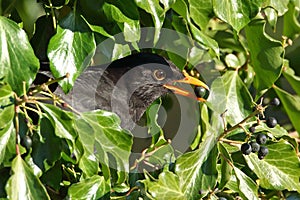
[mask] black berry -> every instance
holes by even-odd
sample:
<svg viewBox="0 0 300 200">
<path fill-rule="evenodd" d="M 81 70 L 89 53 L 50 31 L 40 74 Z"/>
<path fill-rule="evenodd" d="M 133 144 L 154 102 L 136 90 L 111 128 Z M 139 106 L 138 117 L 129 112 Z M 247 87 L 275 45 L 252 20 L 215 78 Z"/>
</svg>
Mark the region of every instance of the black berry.
<svg viewBox="0 0 300 200">
<path fill-rule="evenodd" d="M 241 146 L 241 152 L 246 155 L 249 155 L 250 154 L 252 150 L 251 145 L 247 143 L 243 143 Z"/>
<path fill-rule="evenodd" d="M 273 117 L 269 117 L 266 122 L 266 123 L 269 128 L 273 128 L 277 125 L 277 121 L 276 118 Z"/>
<path fill-rule="evenodd" d="M 263 159 L 269 152 L 268 148 L 264 146 L 261 146 L 259 151 L 258 152 L 258 157 L 259 159 Z"/>
<path fill-rule="evenodd" d="M 250 142 L 250 145 L 253 153 L 258 152 L 260 148 L 260 145 L 256 142 Z"/>
<path fill-rule="evenodd" d="M 32 139 L 28 136 L 26 136 L 22 138 L 21 141 L 21 145 L 25 147 L 27 149 L 31 148 L 32 144 Z"/>
<path fill-rule="evenodd" d="M 259 144 L 265 144 L 267 140 L 267 136 L 265 134 L 259 133 L 256 137 L 256 142 Z"/>
<path fill-rule="evenodd" d="M 255 126 L 251 126 L 249 129 L 250 132 L 253 133 L 255 132 Z"/>
<path fill-rule="evenodd" d="M 196 87 L 195 87 L 194 91 L 197 97 L 204 98 L 206 95 L 206 89 L 204 87 L 198 86 Z"/>
<path fill-rule="evenodd" d="M 280 104 L 280 101 L 277 97 L 271 100 L 270 105 L 277 106 L 281 105 Z"/>
</svg>

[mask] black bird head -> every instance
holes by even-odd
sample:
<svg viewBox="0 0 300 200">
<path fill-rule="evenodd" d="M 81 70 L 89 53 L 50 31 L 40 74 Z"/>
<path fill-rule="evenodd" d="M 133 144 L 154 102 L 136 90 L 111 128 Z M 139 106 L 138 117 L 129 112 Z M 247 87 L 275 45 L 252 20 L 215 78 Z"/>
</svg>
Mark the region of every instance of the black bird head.
<svg viewBox="0 0 300 200">
<path fill-rule="evenodd" d="M 112 62 L 109 66 L 97 66 L 89 67 L 76 81 L 72 91 L 66 95 L 60 90 L 57 90 L 56 93 L 60 94 L 65 101 L 78 111 L 85 111 L 97 109 L 102 109 L 112 111 L 118 114 L 121 119 L 121 127 L 131 130 L 135 126 L 135 122 L 139 121 L 146 109 L 154 100 L 167 93 L 171 90 L 175 93 L 185 96 L 196 98 L 192 91 L 187 91 L 175 86 L 174 83 L 177 82 L 192 84 L 197 86 L 201 86 L 207 89 L 209 88 L 202 82 L 181 72 L 176 66 L 169 61 L 159 55 L 147 53 L 137 53 Z M 201 102 L 204 99 L 198 98 Z"/>
</svg>

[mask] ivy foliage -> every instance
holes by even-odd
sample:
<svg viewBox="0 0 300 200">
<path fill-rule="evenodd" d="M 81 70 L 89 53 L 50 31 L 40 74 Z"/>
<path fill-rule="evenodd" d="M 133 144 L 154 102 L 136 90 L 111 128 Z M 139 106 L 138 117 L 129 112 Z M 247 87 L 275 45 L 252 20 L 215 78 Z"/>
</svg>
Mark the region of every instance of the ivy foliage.
<svg viewBox="0 0 300 200">
<path fill-rule="evenodd" d="M 0 198 L 7 199 L 185 199 L 217 199 L 221 197 L 232 199 L 239 197 L 246 199 L 300 199 L 300 165 L 299 161 L 300 101 L 299 38 L 300 29 L 299 18 L 300 0 L 269 1 L 215 0 L 115 0 L 37 0 L 3 1 L 0 6 L 0 137 Z M 205 103 L 199 103 L 196 111 L 200 117 L 195 126 L 196 133 L 183 133 L 194 136 L 188 140 L 190 151 L 182 152 L 172 145 L 172 139 L 167 137 L 168 131 L 160 127 L 158 120 L 159 109 L 165 104 L 160 99 L 147 109 L 147 126 L 152 142 L 132 164 L 130 159 L 134 138 L 130 132 L 121 128 L 119 116 L 103 109 L 78 114 L 58 107 L 61 101 L 48 91 L 52 104 L 45 103 L 37 94 L 45 92 L 53 80 L 42 86 L 32 84 L 40 68 L 50 70 L 64 92 L 70 92 L 81 73 L 93 62 L 106 63 L 129 55 L 131 51 L 141 51 L 150 47 L 152 52 L 164 55 L 180 69 L 184 69 L 192 74 L 197 70 L 210 87 L 210 93 Z M 240 150 L 241 143 L 254 140 L 256 133 L 263 133 L 268 136 L 267 147 L 270 153 L 261 161 L 255 153 L 243 155 Z M 268 127 L 264 119 L 269 116 L 275 116 L 279 123 L 273 128 Z M 282 102 L 278 107 L 265 107 L 275 96 Z M 255 124 L 255 133 L 247 130 Z M 186 55 L 185 60 L 176 54 Z M 144 44 L 145 36 L 150 46 Z M 163 46 L 170 43 L 175 46 Z"/>
</svg>

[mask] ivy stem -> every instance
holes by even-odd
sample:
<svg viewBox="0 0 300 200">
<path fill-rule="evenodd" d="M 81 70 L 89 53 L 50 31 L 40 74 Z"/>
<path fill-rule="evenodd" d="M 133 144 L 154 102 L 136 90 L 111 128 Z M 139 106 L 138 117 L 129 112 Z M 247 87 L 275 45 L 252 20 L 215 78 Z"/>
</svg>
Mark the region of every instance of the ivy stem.
<svg viewBox="0 0 300 200">
<path fill-rule="evenodd" d="M 247 117 L 237 124 L 233 126 L 228 129 L 225 129 L 223 133 L 219 136 L 218 140 L 220 140 L 224 137 L 229 133 L 234 130 L 238 128 L 241 128 L 242 124 L 243 124 L 248 120 L 255 116 L 261 112 L 260 110 L 255 110 L 255 111 L 248 115 Z"/>
<path fill-rule="evenodd" d="M 16 154 L 19 155 L 20 155 L 19 144 L 19 139 L 18 141 L 19 135 L 19 116 L 18 118 L 19 110 L 19 105 L 15 105 L 15 118 L 14 116 L 15 120 L 15 124 L 16 138 Z M 16 93 L 15 96 L 17 99 Z"/>
</svg>

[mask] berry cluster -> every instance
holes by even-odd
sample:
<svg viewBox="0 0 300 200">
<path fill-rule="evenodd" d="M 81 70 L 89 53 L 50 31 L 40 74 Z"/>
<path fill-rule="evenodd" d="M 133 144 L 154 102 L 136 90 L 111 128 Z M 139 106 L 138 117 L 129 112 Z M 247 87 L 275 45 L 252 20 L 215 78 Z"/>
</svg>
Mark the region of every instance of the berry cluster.
<svg viewBox="0 0 300 200">
<path fill-rule="evenodd" d="M 269 152 L 268 148 L 262 145 L 266 144 L 267 140 L 267 136 L 266 135 L 262 133 L 258 133 L 256 136 L 255 141 L 251 141 L 246 143 L 243 143 L 241 146 L 241 152 L 245 155 L 249 155 L 252 151 L 252 153 L 256 153 L 257 151 L 258 157 L 259 159 L 263 159 Z M 266 120 L 266 124 L 269 128 L 273 128 L 277 125 L 277 121 L 276 118 L 272 117 L 268 117 Z M 278 98 L 274 98 L 270 103 L 270 105 L 277 106 L 281 105 L 280 104 L 280 100 Z M 249 130 L 251 133 L 255 133 L 255 127 L 258 125 L 256 124 L 255 124 L 249 128 Z"/>
<path fill-rule="evenodd" d="M 257 133 L 256 140 L 254 141 L 252 141 L 248 143 L 243 143 L 241 146 L 241 151 L 244 155 L 248 155 L 252 152 L 253 153 L 258 153 L 258 157 L 259 159 L 263 159 L 269 152 L 267 147 L 263 146 L 261 146 L 267 142 L 267 136 L 265 134 L 259 133 L 258 135 Z"/>
</svg>

